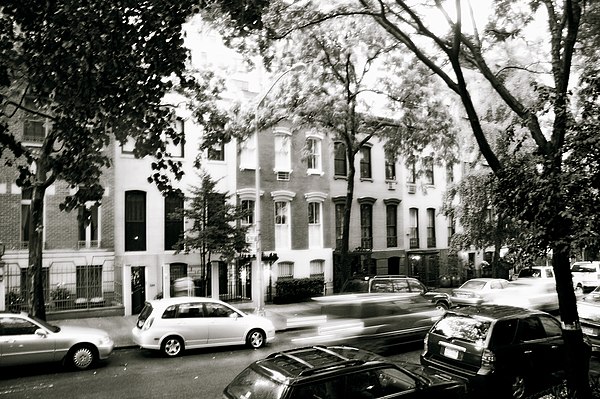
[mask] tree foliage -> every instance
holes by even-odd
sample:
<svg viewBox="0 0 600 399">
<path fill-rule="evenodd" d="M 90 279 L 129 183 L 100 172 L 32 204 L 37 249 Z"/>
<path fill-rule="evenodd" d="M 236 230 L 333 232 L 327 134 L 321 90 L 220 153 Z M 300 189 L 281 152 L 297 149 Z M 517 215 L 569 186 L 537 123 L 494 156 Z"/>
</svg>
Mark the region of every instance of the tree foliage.
<svg viewBox="0 0 600 399">
<path fill-rule="evenodd" d="M 14 168 L 17 185 L 32 189 L 29 247 L 29 277 L 33 292 L 30 296 L 32 311 L 38 317 L 45 319 L 41 266 L 42 258 L 43 200 L 46 189 L 56 181 L 62 181 L 78 191 L 61 204 L 62 210 L 71 210 L 88 201 L 100 201 L 104 190 L 100 183 L 100 176 L 110 165 L 110 153 L 106 150 L 111 142 L 125 143 L 128 139 L 135 142 L 135 156 L 154 156 L 153 171 L 149 177 L 161 190 L 170 191 L 172 178 L 181 178 L 181 164 L 165 156 L 167 139 L 177 145 L 183 138 L 172 126 L 174 109 L 163 103 L 164 95 L 177 87 L 189 90 L 194 82 L 186 72 L 188 51 L 184 46 L 183 26 L 189 17 L 203 9 L 228 13 L 239 29 L 246 26 L 251 30 L 260 26 L 260 13 L 264 2 L 234 1 L 197 2 L 193 0 L 139 1 L 122 0 L 85 2 L 73 1 L 4 0 L 0 6 L 0 158 L 5 165 Z M 11 130 L 15 120 L 21 121 L 33 117 L 45 120 L 47 133 L 40 145 L 31 146 L 24 144 L 21 133 Z M 219 128 L 224 124 L 219 118 L 199 118 L 199 124 L 209 128 Z M 207 90 L 196 98 L 209 98 L 215 94 Z M 201 91 L 208 88 L 199 83 L 194 88 Z"/>
<path fill-rule="evenodd" d="M 199 252 L 204 264 L 211 259 L 211 254 L 218 253 L 223 260 L 229 261 L 242 252 L 247 248 L 246 236 L 247 226 L 240 225 L 240 221 L 248 214 L 248 210 L 244 210 L 239 206 L 233 205 L 230 200 L 232 195 L 220 193 L 216 189 L 216 182 L 206 173 L 202 173 L 199 177 L 200 184 L 191 188 L 191 193 L 188 199 L 189 206 L 179 211 L 191 222 L 191 227 L 187 229 L 181 240 L 177 243 L 177 247 L 187 253 L 192 250 Z"/>
</svg>

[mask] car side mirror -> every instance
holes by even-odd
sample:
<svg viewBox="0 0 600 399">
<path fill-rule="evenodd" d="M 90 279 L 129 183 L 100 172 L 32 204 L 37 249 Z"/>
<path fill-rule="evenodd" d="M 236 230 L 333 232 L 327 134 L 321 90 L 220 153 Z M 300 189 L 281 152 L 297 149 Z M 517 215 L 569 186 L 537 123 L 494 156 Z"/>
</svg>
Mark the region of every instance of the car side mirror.
<svg viewBox="0 0 600 399">
<path fill-rule="evenodd" d="M 231 313 L 229 316 L 230 318 L 237 319 L 239 315 L 238 314 L 234 312 L 235 313 Z"/>
<path fill-rule="evenodd" d="M 35 332 L 35 335 L 40 336 L 42 338 L 46 338 L 47 336 L 47 334 L 45 330 L 41 329 L 37 329 Z"/>
</svg>

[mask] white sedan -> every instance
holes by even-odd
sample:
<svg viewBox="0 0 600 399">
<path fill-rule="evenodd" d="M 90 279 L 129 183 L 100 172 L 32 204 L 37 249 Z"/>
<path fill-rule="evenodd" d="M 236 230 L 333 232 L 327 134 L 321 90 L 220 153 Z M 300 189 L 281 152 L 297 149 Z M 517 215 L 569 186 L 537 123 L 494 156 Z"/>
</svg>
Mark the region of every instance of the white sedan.
<svg viewBox="0 0 600 399">
<path fill-rule="evenodd" d="M 453 306 L 458 306 L 479 305 L 490 300 L 500 291 L 508 287 L 509 283 L 507 280 L 495 278 L 475 278 L 467 281 L 458 288 L 453 290 L 450 300 Z"/>
<path fill-rule="evenodd" d="M 216 346 L 239 345 L 245 344 L 252 348 L 260 348 L 275 338 L 275 327 L 271 321 L 263 317 L 247 314 L 224 302 L 214 299 L 199 297 L 175 297 L 166 299 L 147 301 L 137 320 L 136 325 L 132 330 L 132 337 L 135 343 L 141 347 L 147 349 L 160 350 L 164 355 L 172 357 L 179 355 L 186 349 Z"/>
</svg>

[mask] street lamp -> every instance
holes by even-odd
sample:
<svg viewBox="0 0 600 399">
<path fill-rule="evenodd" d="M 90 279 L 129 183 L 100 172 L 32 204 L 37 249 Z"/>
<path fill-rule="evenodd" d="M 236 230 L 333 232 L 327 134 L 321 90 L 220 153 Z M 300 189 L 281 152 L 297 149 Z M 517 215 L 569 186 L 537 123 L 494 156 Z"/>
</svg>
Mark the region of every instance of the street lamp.
<svg viewBox="0 0 600 399">
<path fill-rule="evenodd" d="M 260 185 L 260 174 L 259 135 L 259 108 L 266 97 L 279 81 L 288 73 L 305 68 L 305 64 L 298 63 L 293 65 L 288 69 L 278 75 L 267 89 L 259 96 L 255 106 L 255 191 L 255 214 L 256 258 L 258 285 L 256 292 L 258 297 L 256 301 L 257 305 L 256 310 L 260 315 L 264 314 L 264 274 L 262 268 L 262 250 L 261 227 Z"/>
</svg>

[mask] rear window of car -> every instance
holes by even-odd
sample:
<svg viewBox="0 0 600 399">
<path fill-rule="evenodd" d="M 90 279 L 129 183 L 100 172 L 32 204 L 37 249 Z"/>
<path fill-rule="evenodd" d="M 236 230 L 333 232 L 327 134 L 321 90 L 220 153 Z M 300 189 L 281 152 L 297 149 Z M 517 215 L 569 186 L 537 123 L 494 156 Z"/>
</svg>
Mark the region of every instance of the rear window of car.
<svg viewBox="0 0 600 399">
<path fill-rule="evenodd" d="M 144 307 L 138 316 L 137 323 L 136 322 L 137 327 L 141 328 L 144 324 L 145 322 L 152 313 L 153 309 L 152 305 L 150 303 L 146 303 Z"/>
<path fill-rule="evenodd" d="M 243 371 L 227 386 L 226 390 L 227 394 L 234 398 L 239 399 L 264 398 L 265 399 L 277 399 L 281 397 L 286 385 L 266 377 L 249 367 Z"/>
<path fill-rule="evenodd" d="M 434 325 L 431 332 L 449 339 L 456 339 L 468 342 L 479 343 L 483 343 L 487 338 L 491 325 L 491 321 L 468 316 L 448 313 Z"/>
<path fill-rule="evenodd" d="M 460 288 L 463 289 L 479 290 L 483 289 L 486 283 L 483 281 L 472 280 L 464 283 Z"/>
<path fill-rule="evenodd" d="M 519 278 L 524 277 L 541 277 L 541 272 L 539 269 L 535 268 L 525 268 L 527 269 L 522 269 L 519 273 Z"/>
</svg>

